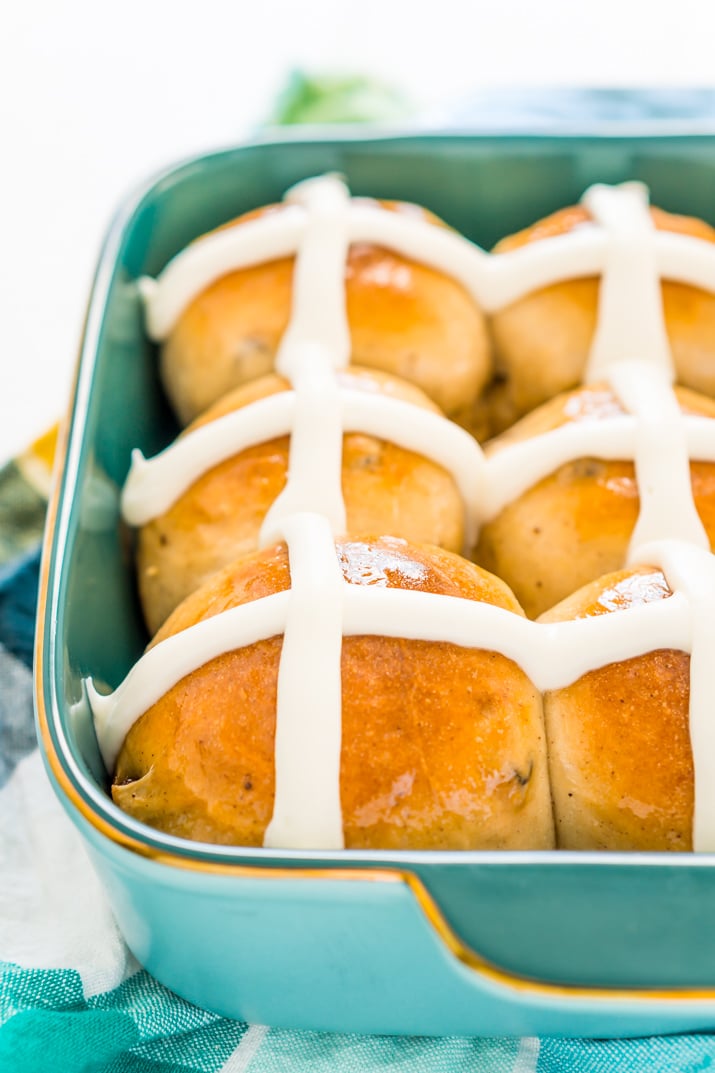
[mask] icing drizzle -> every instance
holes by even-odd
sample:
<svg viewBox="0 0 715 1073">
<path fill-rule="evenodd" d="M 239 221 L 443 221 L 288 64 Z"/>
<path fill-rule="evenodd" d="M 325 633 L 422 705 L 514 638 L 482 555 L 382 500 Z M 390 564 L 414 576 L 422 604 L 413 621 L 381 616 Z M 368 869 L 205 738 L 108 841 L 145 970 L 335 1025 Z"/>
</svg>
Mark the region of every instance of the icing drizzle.
<svg viewBox="0 0 715 1073">
<path fill-rule="evenodd" d="M 122 514 L 131 525 L 142 525 L 165 512 L 207 470 L 254 444 L 284 435 L 296 429 L 297 392 L 287 391 L 267 397 L 183 435 L 159 455 L 148 461 L 136 449 L 132 455 L 132 464 L 122 495 Z M 329 401 L 331 421 L 339 417 L 341 432 L 362 432 L 393 443 L 408 450 L 426 455 L 452 474 L 463 500 L 467 520 L 465 550 L 469 550 L 476 539 L 478 518 L 483 518 L 482 504 L 485 492 L 480 474 L 486 475 L 489 465 L 479 445 L 469 433 L 440 415 L 399 399 L 338 386 Z M 305 383 L 303 403 L 310 397 Z M 320 474 L 324 460 L 320 459 L 316 472 Z M 715 435 L 712 439 L 712 451 L 715 459 Z M 336 533 L 344 530 L 344 525 L 335 527 Z"/>
<path fill-rule="evenodd" d="M 329 175 L 294 186 L 283 210 L 202 238 L 173 259 L 156 281 L 143 281 L 149 335 L 164 339 L 191 298 L 227 271 L 296 252 L 293 312 L 276 363 L 294 390 L 261 401 L 186 436 L 150 463 L 135 455 L 123 501 L 125 515 L 136 524 L 165 509 L 207 467 L 249 445 L 292 430 L 289 482 L 265 520 L 261 540 L 287 539 L 292 590 L 238 607 L 183 631 L 148 650 L 113 695 L 101 696 L 87 684 L 104 759 L 111 768 L 125 735 L 139 716 L 184 675 L 222 652 L 282 633 L 276 741 L 276 801 L 265 845 L 336 849 L 343 844 L 340 798 L 340 652 L 343 635 L 368 634 L 443 641 L 497 651 L 517 662 L 540 690 L 562 688 L 592 669 L 666 647 L 691 653 L 690 715 L 695 772 L 694 847 L 715 851 L 715 724 L 708 709 L 715 692 L 715 620 L 715 561 L 692 499 L 689 458 L 715 461 L 715 421 L 682 415 L 672 390 L 673 371 L 659 290 L 661 276 L 715 291 L 715 250 L 696 239 L 653 230 L 642 184 L 590 188 L 583 199 L 595 222 L 494 258 L 460 236 L 421 220 L 351 201 L 342 180 Z M 538 479 L 575 457 L 634 458 L 642 507 L 629 552 L 630 562 L 659 566 L 674 593 L 669 598 L 609 615 L 551 624 L 531 622 L 501 608 L 472 601 L 405 590 L 352 586 L 342 579 L 332 536 L 346 524 L 339 481 L 342 433 L 353 427 L 428 453 L 455 474 L 473 528 Z M 351 241 L 379 244 L 449 274 L 462 283 L 486 310 L 494 310 L 539 287 L 576 276 L 601 275 L 598 323 L 586 375 L 589 380 L 606 378 L 627 411 L 626 416 L 569 425 L 506 449 L 488 460 L 470 437 L 445 420 L 408 404 L 338 388 L 334 373 L 349 361 L 350 345 L 342 269 Z"/>
<path fill-rule="evenodd" d="M 645 222 L 639 208 L 647 194 L 644 185 L 628 183 L 613 187 L 593 186 L 581 198 L 593 212 L 608 218 L 608 229 L 595 222 L 582 225 L 569 233 L 531 243 L 494 256 L 461 235 L 420 218 L 351 200 L 345 207 L 347 244 L 366 243 L 381 246 L 442 272 L 460 282 L 486 312 L 493 312 L 537 289 L 573 278 L 603 275 L 613 271 L 613 233 L 627 214 L 613 209 L 613 199 L 627 198 L 630 211 L 637 210 L 641 226 Z M 302 248 L 309 226 L 308 210 L 295 194 L 304 185 L 332 181 L 327 176 L 294 186 L 290 203 L 280 210 L 244 223 L 239 222 L 196 240 L 173 258 L 156 279 L 143 278 L 139 283 L 145 298 L 147 332 L 156 342 L 166 338 L 188 304 L 212 283 L 231 271 L 294 254 Z M 715 292 L 715 246 L 691 236 L 652 229 L 647 241 L 657 276 Z M 643 253 L 642 228 L 629 226 L 637 235 Z M 626 255 L 628 242 L 621 241 L 621 253 Z"/>
<path fill-rule="evenodd" d="M 588 456 L 608 460 L 635 460 L 639 423 L 632 414 L 566 424 L 527 440 L 507 444 L 489 458 L 469 433 L 441 416 L 401 400 L 339 388 L 336 405 L 341 406 L 343 432 L 363 432 L 415 452 L 425 454 L 452 474 L 464 502 L 467 520 L 465 548 L 470 551 L 478 535 L 478 527 L 498 515 L 505 506 L 542 479 L 570 461 Z M 258 442 L 288 434 L 294 426 L 295 399 L 292 392 L 283 392 L 260 400 L 182 436 L 163 452 L 148 461 L 136 449 L 122 496 L 122 515 L 130 525 L 142 525 L 166 512 L 195 481 L 214 466 Z M 715 463 L 715 422 L 708 417 L 679 414 L 686 454 L 692 460 Z M 667 454 L 668 443 L 663 436 L 662 451 Z"/>
<path fill-rule="evenodd" d="M 343 581 L 330 528 L 325 518 L 311 514 L 298 514 L 286 520 L 282 531 L 288 546 L 291 581 L 290 599 L 287 606 L 279 674 L 275 750 L 276 782 L 274 812 L 264 838 L 264 846 L 305 846 L 335 849 L 344 848 L 340 789 L 341 715 L 341 669 Z"/>
<path fill-rule="evenodd" d="M 655 247 L 658 235 L 651 222 L 647 188 L 641 183 L 631 182 L 615 188 L 598 184 L 585 191 L 582 202 L 593 218 L 604 230 L 609 239 L 599 287 L 599 315 L 585 376 L 587 382 L 599 381 L 619 361 L 646 356 L 649 365 L 656 367 L 672 381 L 674 374 L 661 299 L 660 280 Z"/>
</svg>

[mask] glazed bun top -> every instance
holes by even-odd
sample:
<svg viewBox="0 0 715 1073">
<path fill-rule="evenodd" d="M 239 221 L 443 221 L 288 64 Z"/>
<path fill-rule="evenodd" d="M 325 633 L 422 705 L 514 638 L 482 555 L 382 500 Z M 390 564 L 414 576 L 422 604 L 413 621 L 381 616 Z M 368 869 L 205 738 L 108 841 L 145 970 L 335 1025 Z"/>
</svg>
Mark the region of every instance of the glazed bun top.
<svg viewBox="0 0 715 1073">
<path fill-rule="evenodd" d="M 338 371 L 336 377 L 340 385 L 350 390 L 381 395 L 405 401 L 434 413 L 441 414 L 440 408 L 418 386 L 378 369 L 361 367 L 353 365 Z M 291 384 L 287 379 L 276 374 L 269 375 L 252 381 L 224 395 L 192 422 L 191 428 L 199 428 L 235 410 L 237 405 L 246 406 L 259 399 L 291 389 Z"/>
<path fill-rule="evenodd" d="M 567 234 L 579 226 L 593 221 L 593 216 L 584 205 L 576 205 L 559 210 L 524 229 L 500 240 L 494 247 L 494 253 L 501 254 L 513 251 L 531 243 Z M 708 242 L 715 242 L 715 229 L 700 218 L 670 213 L 652 205 L 649 212 L 656 230 L 689 236 Z"/>
<path fill-rule="evenodd" d="M 668 598 L 673 594 L 662 570 L 643 565 L 633 568 L 628 568 L 604 576 L 583 587 L 540 616 L 539 622 L 547 624 L 592 617 L 642 606 Z"/>
<path fill-rule="evenodd" d="M 523 618 L 523 611 L 504 582 L 460 556 L 431 545 L 417 545 L 395 537 L 345 538 L 336 539 L 335 550 L 343 578 L 350 585 L 366 587 L 393 588 L 466 599 L 501 607 Z M 227 610 L 291 589 L 291 573 L 286 543 L 280 543 L 243 558 L 215 575 L 212 581 L 187 597 L 168 619 L 149 644 L 149 649 L 190 626 Z"/>
<path fill-rule="evenodd" d="M 331 667 L 322 665 L 318 681 L 304 681 L 294 729 L 291 722 L 279 636 L 219 655 L 183 677 L 141 716 L 130 730 L 119 754 L 113 796 L 131 814 L 184 838 L 248 845 L 310 845 L 316 830 L 308 816 L 311 795 L 321 800 L 320 828 L 324 835 L 325 816 L 333 811 L 343 845 L 354 848 L 547 848 L 554 844 L 540 699 L 524 672 L 501 655 L 444 643 L 360 635 L 343 638 L 340 658 L 341 702 L 334 721 L 342 728 L 335 748 L 323 753 L 313 737 L 313 718 L 299 709 L 330 688 Z M 351 587 L 397 589 L 482 602 L 522 614 L 505 585 L 461 558 L 438 549 L 387 538 L 338 540 L 335 548 L 342 579 Z M 231 609 L 284 592 L 292 585 L 287 547 L 280 544 L 230 566 L 185 600 L 157 635 L 154 646 Z M 339 803 L 331 794 L 323 801 L 315 778 L 298 793 L 289 786 L 312 766 L 316 752 L 340 783 Z"/>
<path fill-rule="evenodd" d="M 335 541 L 335 551 L 341 574 L 349 585 L 377 588 L 402 589 L 476 601 L 507 609 L 523 618 L 524 613 L 505 583 L 460 556 L 433 545 L 409 543 L 394 536 L 373 536 L 353 539 L 346 536 Z M 291 589 L 291 573 L 287 544 L 280 543 L 238 560 L 216 574 L 211 583 L 193 592 L 166 621 L 149 644 L 148 650 L 187 628 L 230 609 Z"/>
<path fill-rule="evenodd" d="M 490 398 L 490 426 L 497 433 L 559 392 L 576 387 L 580 381 L 601 379 L 609 355 L 641 357 L 673 373 L 680 384 L 715 397 L 715 274 L 712 267 L 715 230 L 702 220 L 648 207 L 646 189 L 636 183 L 613 188 L 590 187 L 579 205 L 563 209 L 496 244 L 496 260 L 509 264 L 521 258 L 565 263 L 571 257 L 570 271 L 563 274 L 541 272 L 534 275 L 532 288 L 511 296 L 512 300 L 494 311 L 491 325 L 497 376 Z"/>
<path fill-rule="evenodd" d="M 487 456 L 494 455 L 511 445 L 531 439 L 572 423 L 596 421 L 627 415 L 628 411 L 612 387 L 606 382 L 595 382 L 560 394 L 522 418 L 519 422 L 484 446 Z M 683 415 L 700 415 L 715 418 L 715 400 L 685 387 L 675 385 L 673 391 Z"/>
<path fill-rule="evenodd" d="M 137 553 L 139 592 L 147 625 L 152 634 L 181 600 L 225 564 L 265 543 L 263 530 L 288 483 L 307 469 L 307 488 L 336 480 L 329 450 L 318 452 L 306 466 L 291 465 L 291 414 L 295 416 L 297 401 L 290 381 L 273 373 L 231 391 L 206 411 L 154 463 L 135 459 L 121 498 L 125 520 L 140 526 Z M 380 532 L 461 552 L 472 548 L 474 529 L 471 458 L 480 450 L 468 434 L 450 423 L 419 388 L 381 371 L 350 366 L 334 373 L 333 399 L 345 426 L 342 443 L 331 438 L 330 447 L 339 454 L 340 491 L 344 505 L 346 532 Z M 319 417 L 311 423 L 311 432 L 321 433 Z M 381 408 L 382 418 L 374 425 L 373 412 Z M 243 435 L 248 426 L 255 435 Z"/>
<path fill-rule="evenodd" d="M 384 370 L 416 384 L 449 415 L 470 414 L 492 369 L 484 316 L 464 288 L 448 275 L 375 243 L 355 242 L 347 250 L 344 267 L 346 310 L 351 339 L 351 361 L 355 364 Z M 280 256 L 223 273 L 194 295 L 181 311 L 167 335 L 162 349 L 161 366 L 165 388 L 182 422 L 188 422 L 227 391 L 271 371 L 291 315 L 294 258 Z M 351 207 L 377 210 L 441 229 L 447 228 L 437 217 L 418 206 L 402 202 L 352 198 Z M 210 239 L 260 221 L 280 224 L 285 205 L 272 205 L 242 215 L 189 245 L 188 254 Z"/>
<path fill-rule="evenodd" d="M 488 465 L 495 475 L 501 473 L 500 489 L 507 492 L 491 517 L 484 518 L 475 552 L 476 562 L 505 579 L 529 616 L 536 617 L 587 583 L 624 566 L 638 521 L 648 513 L 649 486 L 654 480 L 663 486 L 663 513 L 651 529 L 653 540 L 663 534 L 663 518 L 670 527 L 668 497 L 674 485 L 667 463 L 655 462 L 651 477 L 643 471 L 644 453 L 637 474 L 637 426 L 619 395 L 609 383 L 593 383 L 555 397 L 525 417 L 486 446 Z M 664 396 L 679 407 L 678 423 L 693 443 L 689 467 L 682 458 L 678 468 L 686 503 L 688 470 L 691 497 L 696 507 L 692 532 L 698 536 L 701 522 L 710 545 L 715 548 L 715 453 L 701 457 L 702 446 L 694 443 L 695 432 L 706 434 L 715 415 L 715 400 L 677 386 Z M 647 485 L 642 509 L 640 484 Z M 664 423 L 660 432 L 665 440 L 670 438 Z M 634 438 L 622 437 L 629 425 Z M 676 439 L 669 440 L 673 452 Z"/>
</svg>

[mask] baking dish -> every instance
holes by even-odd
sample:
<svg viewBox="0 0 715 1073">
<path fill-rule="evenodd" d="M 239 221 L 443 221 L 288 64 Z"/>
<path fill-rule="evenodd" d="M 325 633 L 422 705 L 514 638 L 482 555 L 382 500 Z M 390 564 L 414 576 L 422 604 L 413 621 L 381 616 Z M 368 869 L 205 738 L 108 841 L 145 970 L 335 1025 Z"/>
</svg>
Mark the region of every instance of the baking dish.
<svg viewBox="0 0 715 1073">
<path fill-rule="evenodd" d="M 601 133 L 540 136 L 412 135 L 261 142 L 191 160 L 159 176 L 123 207 L 108 236 L 95 280 L 44 550 L 37 637 L 36 692 L 40 742 L 52 782 L 86 843 L 128 944 L 142 964 L 181 996 L 227 1016 L 294 1028 L 417 1034 L 624 1035 L 715 1028 L 715 940 L 708 913 L 715 891 L 715 861 L 711 855 L 603 854 L 557 852 L 445 853 L 306 852 L 245 849 L 185 843 L 137 823 L 112 805 L 81 683 L 86 675 L 116 687 L 147 641 L 135 595 L 130 537 L 119 521 L 118 498 L 134 446 L 148 456 L 165 446 L 177 432 L 157 379 L 155 353 L 145 336 L 136 278 L 157 271 L 192 238 L 247 209 L 272 201 L 301 178 L 328 171 L 344 173 L 354 193 L 417 201 L 484 246 L 577 198 L 590 182 L 643 179 L 661 207 L 714 221 L 715 137 Z"/>
</svg>

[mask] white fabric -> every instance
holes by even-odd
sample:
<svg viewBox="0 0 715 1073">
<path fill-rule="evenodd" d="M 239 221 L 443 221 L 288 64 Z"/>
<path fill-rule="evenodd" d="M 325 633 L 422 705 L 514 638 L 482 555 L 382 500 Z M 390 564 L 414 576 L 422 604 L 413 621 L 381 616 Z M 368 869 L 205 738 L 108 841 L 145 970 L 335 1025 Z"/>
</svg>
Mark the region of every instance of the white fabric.
<svg viewBox="0 0 715 1073">
<path fill-rule="evenodd" d="M 537 1068 L 538 1059 L 540 1050 L 540 1040 L 536 1037 L 525 1037 L 520 1040 L 519 1048 L 511 1073 L 533 1073 Z"/>
<path fill-rule="evenodd" d="M 0 794 L 0 859 L 3 871 L 0 881 L 0 960 L 31 968 L 71 968 L 79 972 L 86 998 L 113 989 L 139 968 L 122 941 L 102 889 L 78 835 L 56 798 L 37 750 L 21 762 Z"/>
<path fill-rule="evenodd" d="M 266 1036 L 270 1030 L 268 1026 L 257 1024 L 250 1026 L 238 1045 L 221 1068 L 220 1073 L 246 1073 L 253 1059 L 263 1043 Z"/>
</svg>

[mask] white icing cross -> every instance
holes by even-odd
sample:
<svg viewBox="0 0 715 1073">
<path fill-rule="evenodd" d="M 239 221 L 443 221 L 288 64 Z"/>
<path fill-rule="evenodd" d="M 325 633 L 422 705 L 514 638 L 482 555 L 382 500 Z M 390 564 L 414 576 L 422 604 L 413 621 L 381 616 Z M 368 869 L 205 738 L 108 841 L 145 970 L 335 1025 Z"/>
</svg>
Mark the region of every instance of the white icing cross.
<svg viewBox="0 0 715 1073">
<path fill-rule="evenodd" d="M 569 461 L 591 457 L 606 460 L 636 460 L 640 421 L 632 414 L 569 423 L 529 439 L 508 444 L 488 458 L 478 443 L 464 430 L 449 420 L 405 401 L 339 387 L 335 405 L 342 409 L 342 431 L 366 433 L 428 457 L 453 475 L 463 501 L 467 517 L 465 552 L 470 553 L 477 539 L 479 526 L 497 516 L 504 507 Z M 252 445 L 291 433 L 294 427 L 295 393 L 286 391 L 264 398 L 185 434 L 153 459 L 146 461 L 138 450 L 132 453 L 132 463 L 122 494 L 122 515 L 128 523 L 137 527 L 166 512 L 205 472 Z M 686 454 L 692 461 L 715 462 L 715 420 L 703 416 L 679 414 Z M 672 438 L 654 431 L 660 451 L 668 458 Z M 681 516 L 690 516 L 690 506 Z M 620 388 L 613 387 L 620 399 Z"/>
<path fill-rule="evenodd" d="M 138 450 L 132 453 L 132 462 L 122 495 L 122 515 L 130 525 L 142 525 L 165 512 L 208 470 L 252 445 L 294 432 L 296 425 L 297 392 L 285 391 L 259 400 L 181 436 L 163 452 L 147 462 Z M 339 416 L 342 433 L 359 432 L 371 435 L 427 457 L 452 474 L 463 500 L 467 520 L 465 550 L 470 553 L 477 536 L 477 525 L 487 491 L 479 477 L 489 466 L 478 443 L 465 430 L 438 414 L 393 397 L 338 386 L 329 404 L 331 420 Z M 334 532 L 344 531 L 344 525 L 334 524 Z M 709 423 L 708 430 L 715 432 L 715 423 Z M 711 438 L 715 461 L 715 438 Z"/>
<path fill-rule="evenodd" d="M 612 366 L 624 360 L 646 357 L 649 364 L 657 366 L 672 382 L 674 371 L 664 317 L 656 250 L 659 233 L 653 225 L 649 209 L 648 191 L 644 184 L 635 182 L 613 187 L 598 184 L 587 189 L 581 202 L 609 238 L 599 286 L 598 320 L 585 377 L 587 383 L 605 378 Z"/>
<path fill-rule="evenodd" d="M 634 554 L 640 545 L 668 539 L 685 541 L 709 551 L 709 540 L 695 506 L 692 491 L 689 449 L 686 424 L 676 397 L 663 369 L 647 361 L 627 360 L 610 366 L 607 375 L 614 391 L 624 406 L 636 418 L 635 469 L 640 501 L 639 517 L 630 541 L 630 555 Z M 709 420 L 710 429 L 715 429 L 715 421 Z"/>
<path fill-rule="evenodd" d="M 274 811 L 264 839 L 265 847 L 344 848 L 340 787 L 340 764 L 342 733 L 341 656 L 344 583 L 330 527 L 324 518 L 300 513 L 285 521 L 283 534 L 287 542 L 292 583 L 286 617 L 279 671 L 275 753 L 276 785 Z"/>
</svg>

